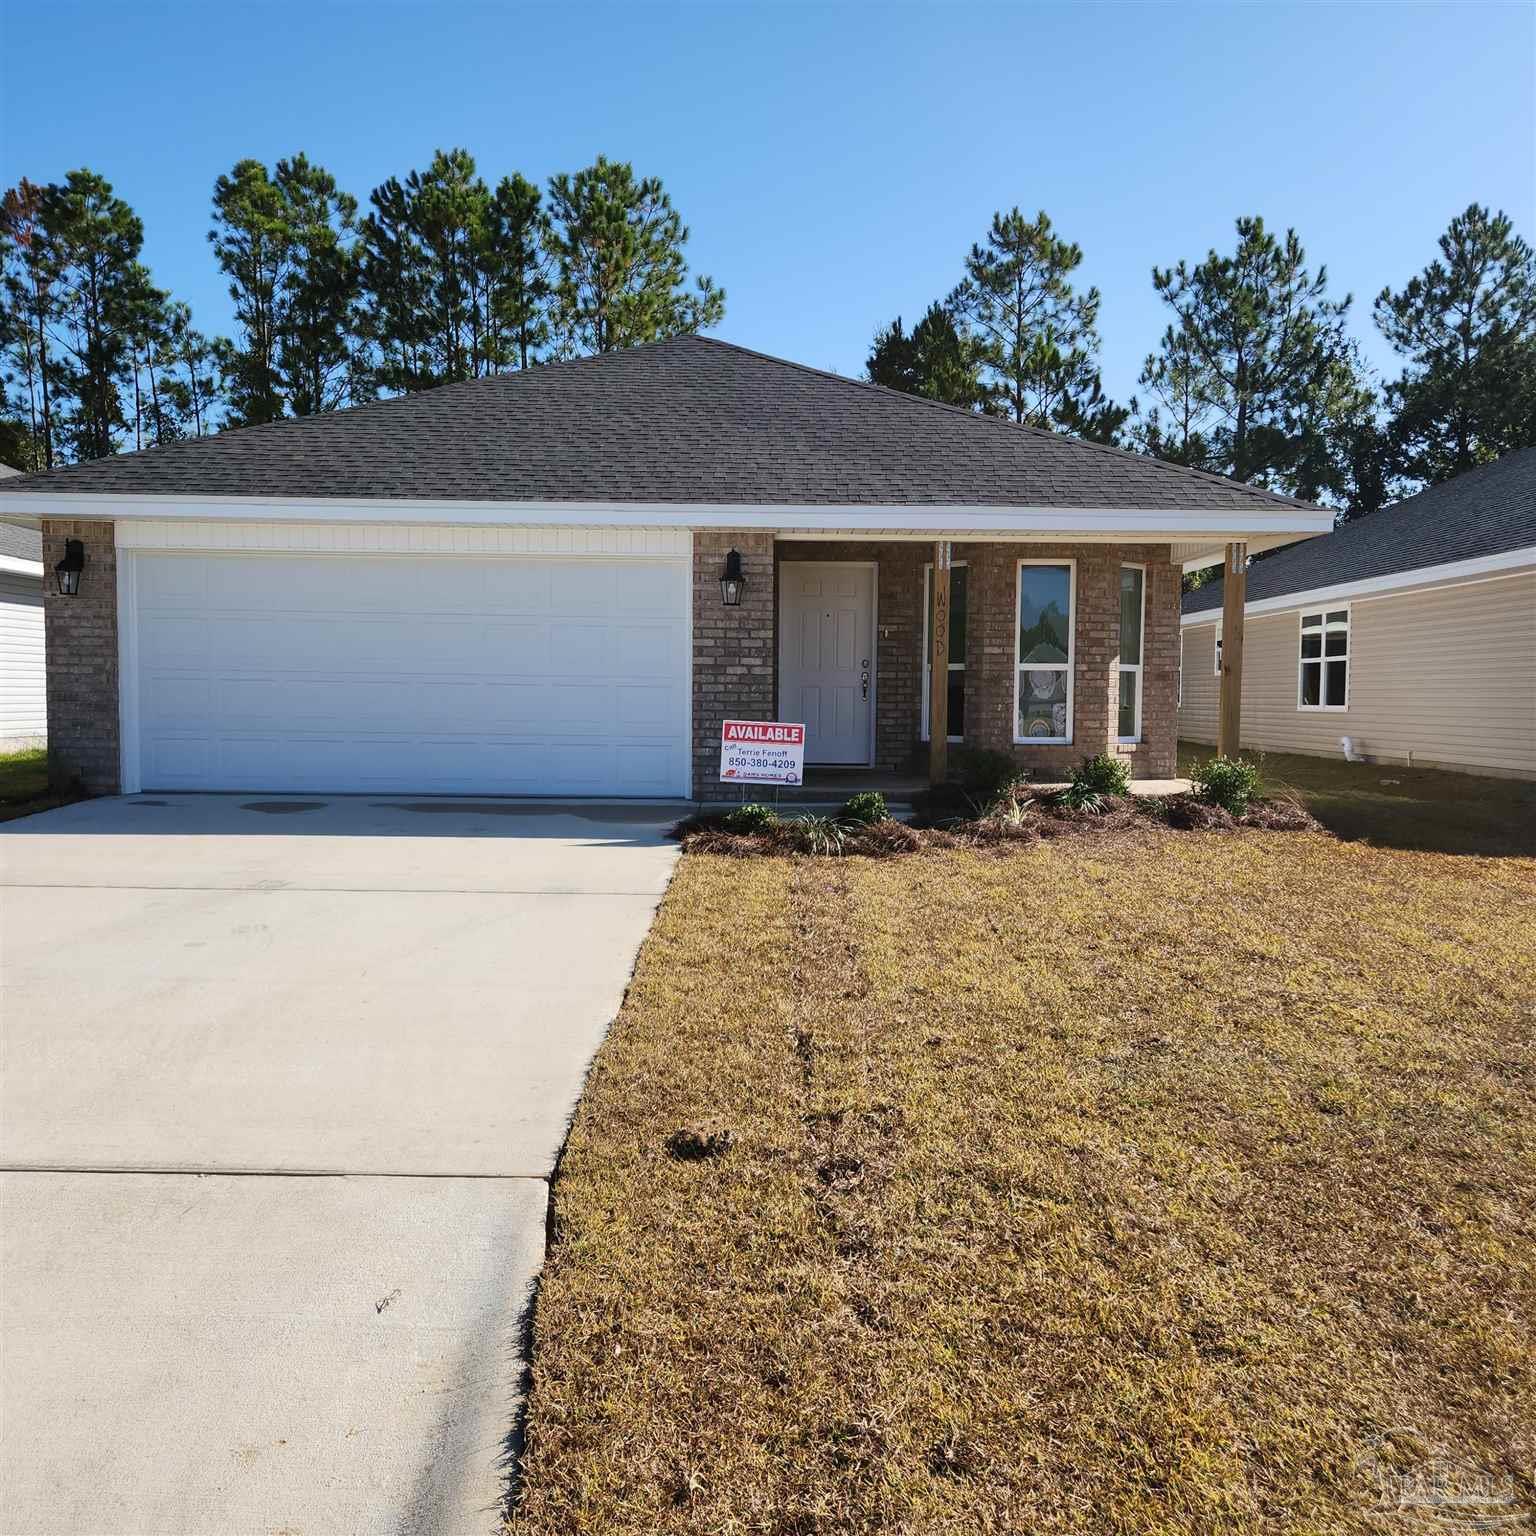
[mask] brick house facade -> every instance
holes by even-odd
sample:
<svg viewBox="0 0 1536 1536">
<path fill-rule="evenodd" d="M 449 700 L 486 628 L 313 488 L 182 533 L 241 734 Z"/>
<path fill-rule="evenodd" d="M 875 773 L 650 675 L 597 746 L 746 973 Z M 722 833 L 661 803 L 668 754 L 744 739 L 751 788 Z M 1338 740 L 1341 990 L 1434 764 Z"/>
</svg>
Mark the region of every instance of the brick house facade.
<svg viewBox="0 0 1536 1536">
<path fill-rule="evenodd" d="M 1175 769 L 1180 576 L 1167 545 L 1059 544 L 990 541 L 953 544 L 953 561 L 968 568 L 964 746 L 1005 751 L 1043 776 L 1060 776 L 1086 756 L 1107 751 L 1128 761 L 1135 778 L 1171 778 Z M 922 728 L 925 631 L 925 572 L 934 550 L 927 541 L 798 541 L 746 530 L 697 530 L 694 559 L 694 794 L 707 796 L 718 789 L 719 729 L 725 718 L 778 718 L 778 568 L 783 561 L 851 561 L 876 563 L 877 610 L 874 771 L 902 773 L 925 770 L 927 757 Z M 1071 561 L 1075 568 L 1072 740 L 1069 744 L 1036 746 L 1014 742 L 1018 562 L 1022 559 Z M 1141 737 L 1134 746 L 1117 741 L 1120 640 L 1120 570 L 1127 563 L 1146 568 Z M 749 586 L 738 609 L 721 605 L 717 576 L 730 548 L 741 552 Z"/>
</svg>

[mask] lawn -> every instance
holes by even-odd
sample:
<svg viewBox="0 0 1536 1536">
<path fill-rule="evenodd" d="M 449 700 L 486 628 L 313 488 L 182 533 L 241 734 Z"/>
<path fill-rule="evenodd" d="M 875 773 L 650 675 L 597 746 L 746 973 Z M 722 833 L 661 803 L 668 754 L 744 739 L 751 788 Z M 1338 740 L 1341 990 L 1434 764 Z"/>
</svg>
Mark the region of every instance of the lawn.
<svg viewBox="0 0 1536 1536">
<path fill-rule="evenodd" d="M 1243 753 L 1261 766 L 1267 789 L 1293 789 L 1302 796 L 1314 816 L 1340 837 L 1369 840 L 1382 846 L 1459 853 L 1536 856 L 1536 782 L 1485 777 L 1422 768 L 1348 763 L 1342 758 L 1287 754 Z M 1182 742 L 1179 753 L 1179 772 L 1187 775 L 1196 762 L 1213 756 L 1215 748 Z"/>
<path fill-rule="evenodd" d="M 80 798 L 79 794 L 51 792 L 48 783 L 47 752 L 43 747 L 0 754 L 0 822 L 52 808 Z"/>
<path fill-rule="evenodd" d="M 1314 833 L 1177 833 L 1150 827 L 1005 851 L 928 852 L 893 861 L 684 858 L 643 951 L 623 1012 L 598 1056 L 554 1186 L 553 1242 L 535 1312 L 533 1385 L 515 1533 L 1018 1534 L 1377 1531 L 1377 1469 L 1444 1457 L 1438 1488 L 1483 1475 L 1497 1499 L 1536 1500 L 1536 923 L 1536 863 L 1391 850 Z M 722 1156 L 688 1157 L 682 1129 L 731 1137 Z"/>
</svg>

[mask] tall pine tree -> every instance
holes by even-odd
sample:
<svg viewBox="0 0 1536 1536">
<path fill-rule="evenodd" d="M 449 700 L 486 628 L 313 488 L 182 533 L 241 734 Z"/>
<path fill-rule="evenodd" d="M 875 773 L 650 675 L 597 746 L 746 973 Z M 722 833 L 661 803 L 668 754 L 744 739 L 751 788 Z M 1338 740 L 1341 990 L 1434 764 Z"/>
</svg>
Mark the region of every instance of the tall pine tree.
<svg viewBox="0 0 1536 1536">
<path fill-rule="evenodd" d="M 1016 422 L 1112 439 L 1126 413 L 1104 399 L 1096 359 L 1099 343 L 1096 327 L 1100 296 L 1096 287 L 1078 294 L 1069 279 L 1082 262 L 1081 248 L 1059 237 L 1044 211 L 1031 221 L 1016 208 L 995 214 L 984 242 L 973 246 L 965 261 L 965 276 L 945 305 L 976 356 L 993 405 Z"/>
<path fill-rule="evenodd" d="M 980 381 L 980 367 L 974 348 L 960 335 L 948 310 L 935 301 L 908 336 L 900 318 L 876 333 L 865 371 L 871 382 L 945 403 L 980 410 L 987 402 L 987 392 Z"/>
<path fill-rule="evenodd" d="M 690 291 L 684 249 L 690 236 L 658 178 L 637 178 L 630 164 L 599 157 L 594 164 L 573 174 L 556 174 L 549 185 L 553 225 L 549 244 L 559 272 L 555 295 L 558 338 L 562 353 L 604 353 L 639 343 L 700 331 L 718 323 L 724 314 L 725 294 L 708 276 L 699 276 Z"/>
<path fill-rule="evenodd" d="M 1375 302 L 1374 315 L 1380 331 L 1405 360 L 1404 371 L 1388 389 L 1393 445 L 1401 471 L 1418 481 L 1434 484 L 1515 448 L 1536 444 L 1536 256 L 1505 214 L 1474 204 L 1453 220 L 1438 242 L 1441 255 L 1397 293 L 1385 287 Z"/>
<path fill-rule="evenodd" d="M 1280 241 L 1265 228 L 1262 218 L 1237 219 L 1237 248 L 1230 257 L 1211 251 L 1203 262 L 1153 270 L 1154 287 L 1175 314 L 1158 353 L 1149 358 L 1141 378 L 1179 418 L 1174 436 L 1185 452 L 1200 452 L 1206 466 L 1241 480 L 1289 488 L 1318 477 L 1316 463 L 1304 471 L 1303 462 L 1316 448 L 1318 402 L 1354 400 L 1354 389 L 1343 382 L 1353 357 L 1343 334 L 1350 301 L 1328 299 L 1326 269 L 1308 270 L 1304 248 L 1293 230 Z"/>
</svg>

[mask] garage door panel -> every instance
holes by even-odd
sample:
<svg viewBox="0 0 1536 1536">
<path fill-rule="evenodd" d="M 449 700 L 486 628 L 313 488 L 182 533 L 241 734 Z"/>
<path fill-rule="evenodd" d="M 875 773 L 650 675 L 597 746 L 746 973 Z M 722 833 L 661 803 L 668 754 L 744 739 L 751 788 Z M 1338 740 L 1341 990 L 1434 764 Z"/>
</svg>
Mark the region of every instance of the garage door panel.
<svg viewBox="0 0 1536 1536">
<path fill-rule="evenodd" d="M 412 559 L 359 556 L 192 555 L 143 551 L 135 555 L 139 764 L 143 787 L 555 794 L 678 795 L 686 792 L 689 571 L 684 560 L 636 561 L 556 557 Z"/>
</svg>

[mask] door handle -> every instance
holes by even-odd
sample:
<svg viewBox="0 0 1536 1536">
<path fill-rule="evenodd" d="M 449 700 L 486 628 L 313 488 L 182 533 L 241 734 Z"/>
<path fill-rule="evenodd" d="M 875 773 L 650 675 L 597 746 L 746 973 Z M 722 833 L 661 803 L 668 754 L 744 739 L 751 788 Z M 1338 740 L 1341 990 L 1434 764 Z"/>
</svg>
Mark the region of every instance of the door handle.
<svg viewBox="0 0 1536 1536">
<path fill-rule="evenodd" d="M 867 700 L 869 693 L 869 674 L 866 670 L 861 676 L 862 697 Z"/>
</svg>

